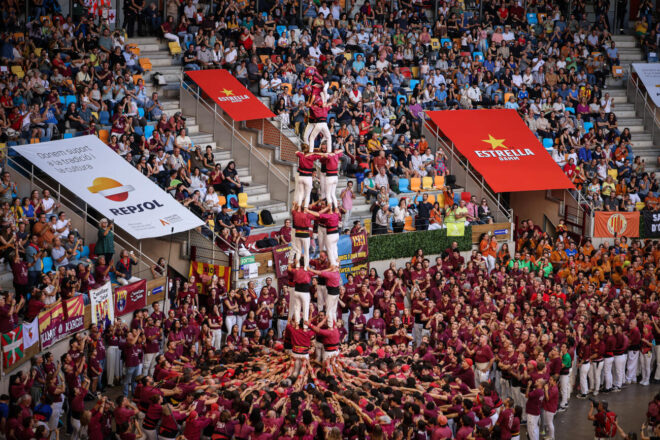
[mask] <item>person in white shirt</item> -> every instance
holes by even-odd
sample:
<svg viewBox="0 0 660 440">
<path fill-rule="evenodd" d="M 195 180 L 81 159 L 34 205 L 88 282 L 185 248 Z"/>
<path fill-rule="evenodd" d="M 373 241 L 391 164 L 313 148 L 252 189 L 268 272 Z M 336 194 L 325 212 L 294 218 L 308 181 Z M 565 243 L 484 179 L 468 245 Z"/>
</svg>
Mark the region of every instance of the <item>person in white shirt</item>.
<svg viewBox="0 0 660 440">
<path fill-rule="evenodd" d="M 600 103 L 601 105 L 601 109 L 606 113 L 611 113 L 612 111 L 612 107 L 614 107 L 613 101 L 609 94 L 610 93 L 605 93 L 604 97 L 602 98 Z"/>
<path fill-rule="evenodd" d="M 473 84 L 468 90 L 467 94 L 468 98 L 472 101 L 473 105 L 479 105 L 481 102 L 481 91 L 477 86 L 476 84 Z"/>
<path fill-rule="evenodd" d="M 323 16 L 324 20 L 325 18 L 326 20 L 331 13 L 330 8 L 326 5 L 328 4 L 324 2 L 318 10 L 318 13 Z"/>
<path fill-rule="evenodd" d="M 321 52 L 320 48 L 318 47 L 318 43 L 314 43 L 316 44 L 310 46 L 309 49 L 309 56 L 315 60 L 315 61 L 319 61 L 319 59 L 322 53 Z"/>
<path fill-rule="evenodd" d="M 185 129 L 181 129 L 178 136 L 176 137 L 175 142 L 175 146 L 181 149 L 181 150 L 189 152 L 193 144 L 189 136 L 187 136 L 186 131 Z"/>
<path fill-rule="evenodd" d="M 341 6 L 337 0 L 335 0 L 332 5 L 331 8 L 331 12 L 332 16 L 335 21 L 339 20 L 341 15 Z"/>
<path fill-rule="evenodd" d="M 55 225 L 56 232 L 57 236 L 63 239 L 67 238 L 70 232 L 71 220 L 66 218 L 66 214 L 63 212 L 59 212 L 58 219 Z"/>
<path fill-rule="evenodd" d="M 512 84 L 517 88 L 521 88 L 523 81 L 522 75 L 521 75 L 519 70 L 516 70 L 514 74 L 512 75 L 511 80 Z"/>
<path fill-rule="evenodd" d="M 237 50 L 234 46 L 233 40 L 229 42 L 229 48 L 228 46 L 225 50 L 225 62 L 230 65 L 234 64 L 236 60 L 238 55 Z"/>
<path fill-rule="evenodd" d="M 204 198 L 204 203 L 208 209 L 212 210 L 217 213 L 218 213 L 222 210 L 222 206 L 220 204 L 218 195 L 215 191 L 212 185 L 208 187 L 206 196 Z"/>
<path fill-rule="evenodd" d="M 51 217 L 56 216 L 55 211 L 61 205 L 55 201 L 51 196 L 50 191 L 47 189 L 43 191 L 43 197 L 40 203 L 43 211 L 48 219 Z"/>
</svg>

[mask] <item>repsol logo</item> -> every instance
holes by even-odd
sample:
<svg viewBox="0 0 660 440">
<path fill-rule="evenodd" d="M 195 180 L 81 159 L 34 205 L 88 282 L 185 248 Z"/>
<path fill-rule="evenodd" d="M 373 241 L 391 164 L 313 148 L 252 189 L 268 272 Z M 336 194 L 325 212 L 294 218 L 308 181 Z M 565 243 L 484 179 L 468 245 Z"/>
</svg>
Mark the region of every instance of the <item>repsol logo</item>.
<svg viewBox="0 0 660 440">
<path fill-rule="evenodd" d="M 117 216 L 122 215 L 128 215 L 156 209 L 164 206 L 154 199 L 153 201 L 141 203 L 136 205 L 130 205 L 117 208 L 111 208 L 110 211 L 112 214 Z"/>
</svg>

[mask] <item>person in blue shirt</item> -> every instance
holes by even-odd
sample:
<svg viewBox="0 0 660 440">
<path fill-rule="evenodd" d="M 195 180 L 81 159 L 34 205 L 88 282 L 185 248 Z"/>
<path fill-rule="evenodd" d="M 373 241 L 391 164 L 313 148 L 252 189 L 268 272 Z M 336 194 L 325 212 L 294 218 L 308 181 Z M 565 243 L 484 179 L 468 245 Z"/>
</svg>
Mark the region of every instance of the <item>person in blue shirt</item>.
<svg viewBox="0 0 660 440">
<path fill-rule="evenodd" d="M 28 289 L 30 289 L 38 284 L 43 265 L 42 260 L 44 253 L 38 246 L 39 238 L 37 234 L 33 234 L 25 251 L 25 259 L 28 266 Z"/>
<path fill-rule="evenodd" d="M 436 88 L 435 97 L 435 105 L 440 107 L 442 109 L 446 109 L 447 107 L 447 102 L 446 104 L 447 96 L 447 92 L 445 86 L 445 84 L 441 84 L 439 88 L 437 90 Z"/>
<path fill-rule="evenodd" d="M 590 149 L 585 146 L 587 145 L 583 145 L 578 151 L 578 157 L 580 161 L 585 162 L 591 162 L 592 158 L 592 153 Z"/>
<path fill-rule="evenodd" d="M 523 84 L 522 87 L 518 93 L 518 100 L 522 100 L 528 98 L 529 96 L 529 92 L 528 92 L 525 84 Z"/>
<path fill-rule="evenodd" d="M 353 71 L 357 74 L 363 69 L 364 69 L 365 65 L 364 59 L 362 55 L 357 55 L 356 60 L 352 62 L 352 67 Z"/>
</svg>

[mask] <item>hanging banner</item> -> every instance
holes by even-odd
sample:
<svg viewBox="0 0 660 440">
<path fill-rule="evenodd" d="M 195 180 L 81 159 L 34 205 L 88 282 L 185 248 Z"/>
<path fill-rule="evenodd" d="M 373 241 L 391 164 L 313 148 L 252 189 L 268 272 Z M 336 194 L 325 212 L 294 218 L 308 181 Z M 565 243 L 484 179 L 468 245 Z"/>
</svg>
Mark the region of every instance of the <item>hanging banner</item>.
<svg viewBox="0 0 660 440">
<path fill-rule="evenodd" d="M 643 84 L 656 107 L 660 107 L 660 63 L 633 63 L 632 66 L 634 70 Z"/>
<path fill-rule="evenodd" d="M 605 212 L 597 211 L 594 217 L 594 237 L 619 237 L 623 236 L 631 238 L 639 237 L 639 230 L 640 216 L 638 211 L 630 212 Z"/>
<path fill-rule="evenodd" d="M 147 293 L 148 301 L 150 304 L 154 301 L 164 299 L 165 291 L 167 283 L 167 277 L 164 276 L 147 282 Z"/>
<path fill-rule="evenodd" d="M 89 291 L 89 295 L 91 306 L 91 319 L 93 324 L 97 326 L 101 325 L 104 329 L 114 321 L 114 314 L 115 308 L 112 291 L 112 284 L 107 281 L 104 285 L 96 289 L 92 289 Z"/>
<path fill-rule="evenodd" d="M 275 274 L 277 279 L 286 278 L 288 277 L 287 271 L 288 271 L 289 258 L 292 252 L 292 248 L 290 244 L 283 244 L 278 246 L 277 246 L 272 249 L 273 257 L 273 262 Z"/>
<path fill-rule="evenodd" d="M 23 341 L 24 349 L 26 350 L 30 348 L 34 345 L 38 343 L 39 339 L 39 334 L 38 317 L 29 323 L 23 322 Z"/>
<path fill-rule="evenodd" d="M 447 230 L 447 237 L 463 237 L 465 234 L 465 221 L 459 222 L 447 222 L 445 223 Z"/>
<path fill-rule="evenodd" d="M 146 280 L 141 280 L 128 285 L 115 288 L 114 292 L 115 312 L 115 316 L 121 316 L 147 306 L 146 299 L 147 293 L 146 284 L 147 284 Z"/>
<path fill-rule="evenodd" d="M 199 262 L 195 261 L 191 261 L 189 274 L 189 278 L 193 275 L 197 276 L 195 280 L 198 292 L 205 294 L 205 285 L 212 277 L 214 275 L 224 279 L 226 288 L 229 289 L 230 283 L 230 275 L 231 269 L 228 267 Z"/>
<path fill-rule="evenodd" d="M 474 110 L 431 111 L 426 113 L 440 130 L 440 135 L 449 138 L 460 152 L 481 175 L 495 192 L 508 192 L 574 188 L 573 184 L 562 170 L 554 161 L 514 109 L 499 109 L 489 110 Z"/>
<path fill-rule="evenodd" d="M 643 229 L 642 233 L 643 237 L 648 238 L 660 238 L 660 212 L 642 211 L 641 215 L 643 219 Z"/>
<path fill-rule="evenodd" d="M 60 301 L 57 305 L 39 315 L 39 331 L 42 349 L 46 348 L 65 337 L 71 334 L 78 332 L 84 328 L 84 304 L 82 294 L 64 302 Z"/>
<path fill-rule="evenodd" d="M 4 371 L 23 358 L 24 354 L 23 335 L 22 326 L 20 325 L 10 332 L 2 334 L 3 367 Z"/>
<path fill-rule="evenodd" d="M 209 70 L 186 71 L 185 73 L 216 103 L 235 121 L 241 121 L 271 118 L 276 115 L 256 97 L 228 71 L 223 69 L 211 69 Z"/>
<path fill-rule="evenodd" d="M 186 231 L 202 225 L 201 219 L 196 216 L 145 176 L 95 136 L 91 135 L 43 143 L 23 145 L 15 147 L 16 151 L 103 215 L 137 239 L 158 237 Z"/>
<path fill-rule="evenodd" d="M 341 235 L 338 241 L 338 252 L 340 264 L 340 272 L 343 282 L 347 283 L 347 275 L 356 273 L 362 268 L 368 269 L 368 244 L 366 231 L 361 233 L 352 235 Z"/>
</svg>

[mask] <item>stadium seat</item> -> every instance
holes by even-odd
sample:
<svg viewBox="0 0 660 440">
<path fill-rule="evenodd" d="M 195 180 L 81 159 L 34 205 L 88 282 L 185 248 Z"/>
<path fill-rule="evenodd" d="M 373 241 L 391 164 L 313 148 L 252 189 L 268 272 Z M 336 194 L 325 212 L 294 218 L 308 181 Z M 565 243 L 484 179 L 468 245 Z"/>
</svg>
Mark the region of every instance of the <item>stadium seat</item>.
<svg viewBox="0 0 660 440">
<path fill-rule="evenodd" d="M 431 43 L 430 41 L 431 49 L 434 50 L 438 50 L 441 48 L 441 44 L 439 39 L 437 38 L 431 38 Z"/>
<path fill-rule="evenodd" d="M 74 137 L 73 134 L 74 133 L 64 133 L 63 135 L 63 139 L 69 139 Z"/>
<path fill-rule="evenodd" d="M 140 117 L 144 117 L 145 116 L 145 112 L 144 108 L 140 107 L 138 107 L 138 114 Z"/>
<path fill-rule="evenodd" d="M 59 100 L 62 105 L 66 105 L 66 100 L 64 96 L 60 95 L 59 98 Z"/>
<path fill-rule="evenodd" d="M 411 72 L 412 78 L 420 78 L 420 68 L 417 66 L 411 66 Z"/>
<path fill-rule="evenodd" d="M 408 179 L 404 178 L 400 178 L 398 184 L 398 189 L 400 193 L 405 193 L 409 192 L 409 186 L 410 182 Z"/>
<path fill-rule="evenodd" d="M 504 103 L 506 103 L 510 101 L 510 98 L 514 96 L 513 93 L 508 92 L 504 94 Z"/>
<path fill-rule="evenodd" d="M 588 133 L 593 127 L 593 123 L 589 122 L 584 122 L 583 126 L 584 126 L 585 133 Z"/>
<path fill-rule="evenodd" d="M 155 127 L 151 125 L 146 125 L 144 128 L 144 135 L 147 140 L 151 138 L 154 131 Z"/>
<path fill-rule="evenodd" d="M 428 203 L 434 204 L 436 202 L 436 198 L 434 194 L 429 194 L 427 200 Z"/>
<path fill-rule="evenodd" d="M 398 205 L 399 201 L 399 199 L 395 197 L 390 197 L 389 200 L 389 208 L 392 209 Z"/>
<path fill-rule="evenodd" d="M 406 216 L 404 220 L 404 231 L 414 231 L 416 230 L 414 226 L 413 217 L 411 216 Z"/>
<path fill-rule="evenodd" d="M 174 56 L 174 55 L 178 55 L 182 53 L 182 49 L 178 42 L 172 41 L 174 42 L 169 42 L 168 47 L 169 45 L 170 54 Z"/>
<path fill-rule="evenodd" d="M 528 25 L 529 24 L 538 24 L 538 19 L 536 13 L 526 13 Z"/>
<path fill-rule="evenodd" d="M 572 114 L 574 115 L 575 113 L 575 109 L 572 107 L 565 107 L 566 111 L 568 111 Z"/>
<path fill-rule="evenodd" d="M 433 187 L 433 178 L 429 176 L 426 176 L 422 178 L 422 189 L 425 190 L 431 190 Z"/>
<path fill-rule="evenodd" d="M 412 90 L 414 90 L 415 86 L 421 82 L 417 79 L 411 79 L 409 82 L 409 88 Z"/>
<path fill-rule="evenodd" d="M 143 70 L 148 71 L 152 70 L 152 64 L 149 58 L 139 58 L 139 63 Z"/>
<path fill-rule="evenodd" d="M 286 90 L 287 95 L 292 96 L 292 92 L 293 88 L 292 84 L 287 83 L 283 83 L 282 82 L 281 87 Z"/>
<path fill-rule="evenodd" d="M 454 195 L 454 201 L 453 199 L 454 204 L 458 204 L 461 199 L 461 193 L 455 192 Z"/>
<path fill-rule="evenodd" d="M 481 62 L 483 62 L 484 58 L 484 57 L 483 53 L 479 51 L 476 51 L 472 53 L 473 60 Z"/>
<path fill-rule="evenodd" d="M 467 191 L 463 191 L 461 194 L 461 200 L 464 200 L 466 203 L 470 201 L 472 194 L 471 196 L 471 192 Z"/>
<path fill-rule="evenodd" d="M 406 103 L 408 102 L 407 97 L 406 95 L 398 95 L 396 99 L 396 105 L 397 107 L 400 103 L 400 100 L 403 99 L 404 101 L 404 103 Z"/>
<path fill-rule="evenodd" d="M 443 188 L 445 183 L 445 179 L 444 176 L 436 175 L 434 178 L 434 187 L 437 189 L 441 189 Z"/>
<path fill-rule="evenodd" d="M 419 178 L 411 178 L 410 181 L 410 188 L 412 192 L 417 192 L 421 190 L 421 179 Z"/>
<path fill-rule="evenodd" d="M 25 75 L 25 73 L 22 67 L 23 66 L 17 65 L 13 65 L 15 66 L 11 66 L 11 72 L 16 75 L 19 79 L 22 79 Z"/>
<path fill-rule="evenodd" d="M 451 49 L 452 47 L 452 43 L 451 39 L 447 38 L 443 38 L 440 40 L 440 44 L 444 49 L 445 45 L 446 43 L 447 45 L 447 47 Z"/>
<path fill-rule="evenodd" d="M 552 138 L 543 138 L 543 147 L 547 150 L 551 150 L 553 149 L 553 145 L 554 143 Z"/>
<path fill-rule="evenodd" d="M 243 192 L 238 194 L 238 201 L 239 207 L 246 209 L 251 209 L 255 207 L 253 206 L 248 204 L 248 194 Z"/>
<path fill-rule="evenodd" d="M 279 25 L 276 27 L 276 31 L 280 36 L 287 31 L 287 27 L 284 25 Z"/>
<path fill-rule="evenodd" d="M 618 79 L 619 79 L 623 78 L 624 74 L 624 69 L 622 66 L 618 66 L 614 65 L 616 66 L 612 66 L 612 74 L 613 78 Z"/>
<path fill-rule="evenodd" d="M 226 205 L 227 201 L 225 196 L 221 195 L 218 195 L 218 204 L 219 206 L 223 206 Z"/>
<path fill-rule="evenodd" d="M 77 99 L 76 95 L 66 95 L 65 100 L 65 105 L 68 109 L 68 106 L 72 103 L 77 103 Z"/>
<path fill-rule="evenodd" d="M 43 269 L 43 273 L 47 273 L 53 270 L 53 259 L 50 257 L 45 257 L 42 259 Z"/>
<path fill-rule="evenodd" d="M 99 123 L 102 125 L 110 125 L 110 115 L 108 111 L 103 111 L 103 110 L 99 112 Z"/>
<path fill-rule="evenodd" d="M 51 137 L 47 136 L 45 136 L 40 138 L 40 142 L 47 142 L 51 141 Z"/>
<path fill-rule="evenodd" d="M 226 197 L 226 202 L 227 206 L 233 209 L 231 205 L 231 201 L 236 199 L 236 203 L 238 203 L 238 199 L 236 195 L 235 194 L 231 194 Z"/>
<path fill-rule="evenodd" d="M 248 225 L 252 228 L 262 228 L 263 226 L 259 224 L 259 215 L 255 212 L 247 212 Z M 273 231 L 274 234 L 277 231 Z M 271 236 L 272 238 L 272 234 L 271 232 Z"/>
<path fill-rule="evenodd" d="M 143 79 L 143 75 L 139 74 L 135 74 L 134 76 L 133 74 L 133 81 L 137 86 L 138 81 L 141 79 Z"/>
<path fill-rule="evenodd" d="M 409 67 L 401 67 L 400 70 L 401 74 L 406 78 L 410 79 L 412 77 L 412 73 Z"/>
</svg>

